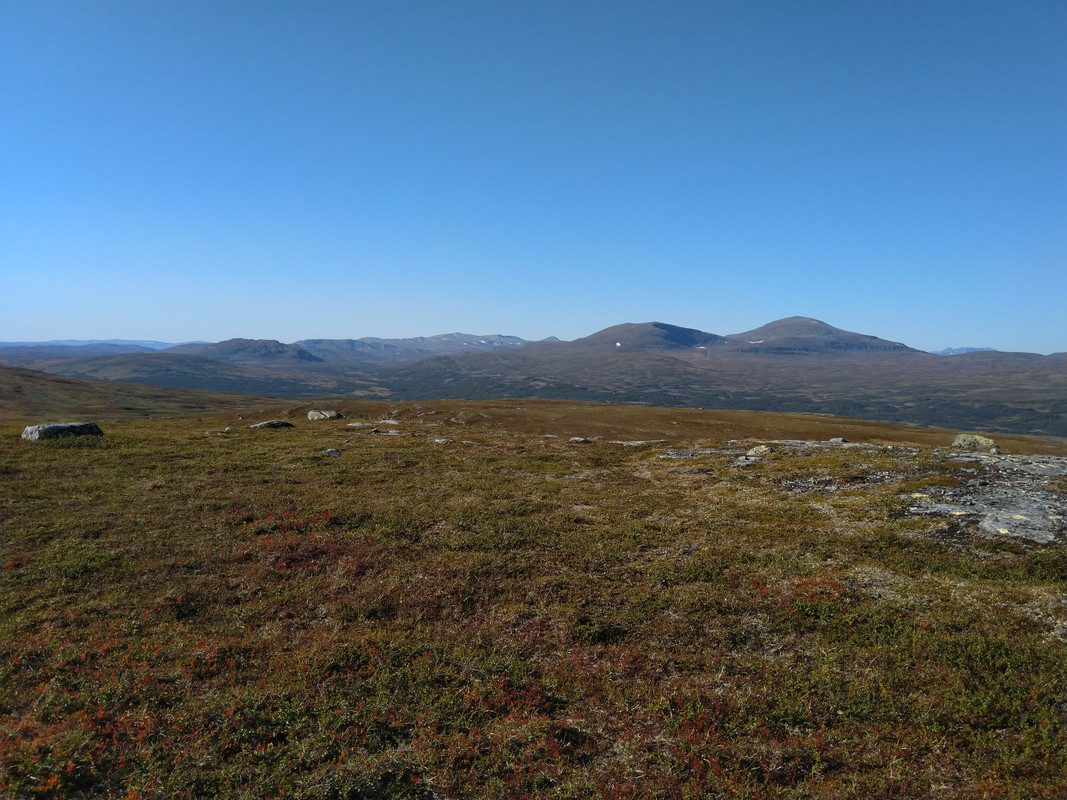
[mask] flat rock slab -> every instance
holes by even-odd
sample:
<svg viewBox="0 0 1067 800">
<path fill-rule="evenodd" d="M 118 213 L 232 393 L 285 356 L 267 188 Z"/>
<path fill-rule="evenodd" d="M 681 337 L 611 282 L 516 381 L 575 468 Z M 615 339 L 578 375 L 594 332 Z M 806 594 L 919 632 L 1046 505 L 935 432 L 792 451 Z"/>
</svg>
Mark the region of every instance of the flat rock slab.
<svg viewBox="0 0 1067 800">
<path fill-rule="evenodd" d="M 289 428 L 296 427 L 291 423 L 284 420 L 271 420 L 249 425 L 250 429 L 271 428 Z"/>
<path fill-rule="evenodd" d="M 957 487 L 930 487 L 927 494 L 912 494 L 911 499 L 918 501 L 908 508 L 909 513 L 930 516 L 950 516 L 965 519 L 976 519 L 978 529 L 986 534 L 1018 537 L 1042 544 L 1049 544 L 1061 539 L 1067 531 L 1067 505 L 1060 494 L 1050 487 L 1048 479 L 1067 477 L 1067 457 L 1028 455 L 1011 455 L 955 452 L 951 454 L 953 461 L 976 464 L 970 478 Z"/>
<path fill-rule="evenodd" d="M 103 432 L 96 423 L 86 422 L 65 422 L 63 423 L 49 423 L 27 426 L 21 435 L 23 439 L 31 440 L 50 439 L 87 435 L 96 436 L 103 435 Z"/>
</svg>

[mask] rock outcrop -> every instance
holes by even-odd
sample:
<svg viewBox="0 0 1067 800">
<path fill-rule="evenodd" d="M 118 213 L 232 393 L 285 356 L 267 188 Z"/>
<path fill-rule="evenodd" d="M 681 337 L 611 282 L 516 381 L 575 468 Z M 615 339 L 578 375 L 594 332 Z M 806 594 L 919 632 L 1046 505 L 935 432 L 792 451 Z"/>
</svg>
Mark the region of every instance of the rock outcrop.
<svg viewBox="0 0 1067 800">
<path fill-rule="evenodd" d="M 954 439 L 951 445 L 953 449 L 971 451 L 984 451 L 988 452 L 999 453 L 999 448 L 996 442 L 990 438 L 979 435 L 969 434 L 959 434 Z"/>
<path fill-rule="evenodd" d="M 251 429 L 268 428 L 289 428 L 296 427 L 291 423 L 284 420 L 280 420 L 276 419 L 253 424 L 249 426 Z"/>
<path fill-rule="evenodd" d="M 96 423 L 86 422 L 65 422 L 63 423 L 49 423 L 27 426 L 21 435 L 23 439 L 31 440 L 48 439 L 90 435 L 95 436 L 103 435 L 103 432 Z"/>
<path fill-rule="evenodd" d="M 975 465 L 962 474 L 969 478 L 956 487 L 931 486 L 926 493 L 911 494 L 914 504 L 907 509 L 912 514 L 953 518 L 963 524 L 972 521 L 983 534 L 1016 537 L 1043 544 L 1061 541 L 1067 528 L 1067 506 L 1061 494 L 1054 489 L 1055 482 L 1067 478 L 1067 457 L 1032 455 L 1006 455 L 958 452 L 953 454 L 954 461 Z"/>
</svg>

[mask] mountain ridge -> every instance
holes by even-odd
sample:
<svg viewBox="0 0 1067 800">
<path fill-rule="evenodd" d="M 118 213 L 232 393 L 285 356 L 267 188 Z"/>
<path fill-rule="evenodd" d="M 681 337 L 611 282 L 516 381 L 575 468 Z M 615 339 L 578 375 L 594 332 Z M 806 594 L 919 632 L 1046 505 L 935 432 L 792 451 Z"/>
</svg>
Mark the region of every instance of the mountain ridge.
<svg viewBox="0 0 1067 800">
<path fill-rule="evenodd" d="M 336 352 L 346 349 L 374 356 L 378 360 L 400 355 L 425 355 L 464 350 L 495 349 L 545 343 L 595 343 L 603 339 L 620 338 L 619 333 L 632 333 L 634 329 L 651 327 L 742 347 L 769 343 L 768 337 L 777 341 L 794 338 L 806 340 L 842 338 L 857 345 L 878 344 L 877 349 L 896 349 L 950 356 L 980 351 L 1006 352 L 990 347 L 949 347 L 936 351 L 924 351 L 867 334 L 861 334 L 834 327 L 818 319 L 802 316 L 792 316 L 773 321 L 752 330 L 729 334 L 718 334 L 662 322 L 620 323 L 572 340 L 564 340 L 551 336 L 538 340 L 527 340 L 516 336 L 500 334 L 479 335 L 457 332 L 425 336 L 394 338 L 368 336 L 357 338 L 307 338 L 288 343 L 314 353 L 323 348 Z M 100 354 L 160 350 L 176 352 L 198 353 L 205 347 L 224 343 L 199 340 L 175 343 L 152 340 L 115 339 L 64 339 L 37 341 L 0 341 L 0 350 L 17 350 L 26 354 L 29 348 L 55 349 L 54 355 L 71 356 L 70 348 L 77 348 L 79 357 L 100 347 Z M 224 342 L 271 342 L 285 344 L 275 339 L 229 339 Z M 702 342 L 694 342 L 690 346 L 705 346 Z M 803 330 L 809 324 L 817 327 Z M 676 340 L 672 345 L 685 344 Z M 8 360 L 15 356 L 8 352 Z"/>
<path fill-rule="evenodd" d="M 1067 354 L 1048 355 L 975 351 L 947 357 L 924 352 L 879 337 L 847 331 L 809 317 L 788 317 L 742 333 L 723 336 L 662 322 L 622 323 L 572 341 L 526 341 L 517 337 L 453 334 L 407 339 L 307 339 L 286 345 L 276 340 L 232 339 L 217 343 L 180 345 L 169 349 L 100 354 L 99 349 L 0 347 L 0 362 L 70 377 L 196 389 L 213 389 L 281 397 L 347 396 L 420 400 L 522 397 L 710 408 L 829 413 L 867 419 L 982 430 L 1067 436 Z"/>
</svg>

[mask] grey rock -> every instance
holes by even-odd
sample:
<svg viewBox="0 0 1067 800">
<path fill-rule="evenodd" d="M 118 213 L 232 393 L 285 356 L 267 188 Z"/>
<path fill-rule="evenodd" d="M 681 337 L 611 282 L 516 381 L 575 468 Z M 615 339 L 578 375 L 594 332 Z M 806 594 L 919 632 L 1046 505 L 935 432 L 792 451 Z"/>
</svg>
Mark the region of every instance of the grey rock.
<svg viewBox="0 0 1067 800">
<path fill-rule="evenodd" d="M 250 429 L 267 428 L 289 428 L 296 427 L 291 423 L 284 420 L 271 420 L 249 425 Z"/>
<path fill-rule="evenodd" d="M 761 462 L 761 459 L 756 457 L 742 456 L 730 462 L 729 466 L 733 468 L 742 468 L 749 467 Z"/>
<path fill-rule="evenodd" d="M 731 449 L 727 450 L 723 449 L 699 448 L 674 448 L 666 450 L 658 456 L 659 458 L 670 459 L 687 459 L 710 455 L 739 455 L 741 451 L 736 449 Z"/>
<path fill-rule="evenodd" d="M 21 435 L 23 439 L 31 440 L 48 439 L 90 435 L 95 436 L 103 435 L 103 432 L 96 423 L 86 422 L 66 422 L 64 423 L 49 423 L 27 426 Z"/>
<path fill-rule="evenodd" d="M 342 451 L 334 448 L 331 448 L 324 451 L 323 452 L 324 455 L 335 458 L 339 458 L 342 454 Z"/>
<path fill-rule="evenodd" d="M 1067 530 L 1067 505 L 1048 479 L 1067 477 L 1067 457 L 1042 455 L 1006 455 L 976 453 L 965 457 L 953 456 L 954 460 L 970 461 L 978 467 L 959 488 L 931 487 L 928 494 L 911 495 L 913 499 L 921 501 L 908 508 L 909 513 L 931 516 L 949 516 L 963 520 L 977 519 L 977 530 L 986 535 L 1015 537 L 1041 544 L 1050 544 L 1063 540 Z"/>
<path fill-rule="evenodd" d="M 1064 527 L 1062 509 L 1054 505 L 1035 498 L 1013 498 L 1001 508 L 987 507 L 979 524 L 980 529 L 989 534 L 1010 535 L 1017 536 L 1041 543 L 1050 543 L 1055 541 L 1058 532 L 1063 531 Z"/>
<path fill-rule="evenodd" d="M 344 419 L 343 415 L 339 412 L 335 410 L 309 410 L 307 414 L 308 421 L 335 419 Z"/>
<path fill-rule="evenodd" d="M 999 452 L 998 444 L 993 440 L 987 437 L 971 434 L 960 434 L 955 437 L 952 443 L 951 448 L 970 451 L 977 451 L 981 450 L 991 452 L 995 450 Z"/>
<path fill-rule="evenodd" d="M 832 444 L 848 444 L 848 439 L 841 437 L 835 437 L 828 440 Z"/>
</svg>

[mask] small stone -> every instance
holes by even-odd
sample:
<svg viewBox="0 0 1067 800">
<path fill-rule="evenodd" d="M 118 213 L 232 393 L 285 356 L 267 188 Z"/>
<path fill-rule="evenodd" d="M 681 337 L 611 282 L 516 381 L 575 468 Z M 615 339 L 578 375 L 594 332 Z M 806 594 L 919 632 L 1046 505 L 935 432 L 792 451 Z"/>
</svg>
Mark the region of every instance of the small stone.
<svg viewBox="0 0 1067 800">
<path fill-rule="evenodd" d="M 844 444 L 848 443 L 848 439 L 841 437 L 834 437 L 829 440 L 830 443 L 835 444 Z"/>
<path fill-rule="evenodd" d="M 278 420 L 276 419 L 253 424 L 249 426 L 250 429 L 267 428 L 289 428 L 296 427 L 291 423 L 284 420 Z"/>
<path fill-rule="evenodd" d="M 307 417 L 309 421 L 332 419 L 344 419 L 343 415 L 339 412 L 335 410 L 308 410 Z"/>
<path fill-rule="evenodd" d="M 324 455 L 335 458 L 339 458 L 342 454 L 342 451 L 334 448 L 331 448 L 324 451 L 323 452 Z"/>
</svg>

